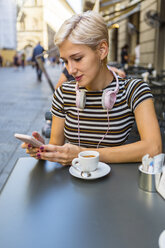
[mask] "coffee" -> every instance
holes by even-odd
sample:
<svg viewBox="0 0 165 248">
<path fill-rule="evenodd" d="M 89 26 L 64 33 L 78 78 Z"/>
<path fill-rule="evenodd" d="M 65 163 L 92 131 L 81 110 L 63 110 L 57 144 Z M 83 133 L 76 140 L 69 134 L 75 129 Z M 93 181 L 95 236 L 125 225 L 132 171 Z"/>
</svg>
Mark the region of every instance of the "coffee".
<svg viewBox="0 0 165 248">
<path fill-rule="evenodd" d="M 85 156 L 81 156 L 85 158 L 96 157 L 95 155 L 83 155 Z"/>
<path fill-rule="evenodd" d="M 72 166 L 74 167 L 75 166 L 80 167 L 78 168 L 82 171 L 89 172 L 95 171 L 97 169 L 99 161 L 99 153 L 97 151 L 93 151 L 87 150 L 88 151 L 83 151 L 78 154 L 78 158 L 74 158 L 72 162 Z"/>
</svg>

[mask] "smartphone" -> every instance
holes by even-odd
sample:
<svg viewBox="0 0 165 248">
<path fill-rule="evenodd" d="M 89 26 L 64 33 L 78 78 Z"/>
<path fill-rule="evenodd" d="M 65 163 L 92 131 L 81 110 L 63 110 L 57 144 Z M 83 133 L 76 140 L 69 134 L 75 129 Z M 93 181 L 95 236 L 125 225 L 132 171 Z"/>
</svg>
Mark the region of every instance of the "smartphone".
<svg viewBox="0 0 165 248">
<path fill-rule="evenodd" d="M 14 135 L 15 137 L 16 138 L 26 143 L 30 144 L 34 147 L 39 147 L 43 145 L 44 144 L 33 137 L 28 135 L 15 133 Z"/>
</svg>

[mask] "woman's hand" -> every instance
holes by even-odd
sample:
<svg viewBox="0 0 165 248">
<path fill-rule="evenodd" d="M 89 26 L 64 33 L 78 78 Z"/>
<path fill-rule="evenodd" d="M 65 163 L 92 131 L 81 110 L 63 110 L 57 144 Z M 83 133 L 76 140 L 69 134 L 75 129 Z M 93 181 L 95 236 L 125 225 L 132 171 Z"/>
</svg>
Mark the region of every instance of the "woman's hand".
<svg viewBox="0 0 165 248">
<path fill-rule="evenodd" d="M 118 70 L 117 74 L 122 78 L 125 78 L 126 76 L 125 72 L 123 70 L 119 69 Z"/>
<path fill-rule="evenodd" d="M 37 153 L 37 157 L 41 159 L 50 161 L 55 162 L 57 162 L 65 166 L 67 165 L 71 165 L 72 160 L 79 155 L 77 154 L 83 149 L 79 147 L 78 146 L 67 143 L 62 146 L 52 145 L 53 144 L 43 145 L 44 146 L 40 147 L 40 151 Z"/>
<path fill-rule="evenodd" d="M 40 151 L 39 148 L 36 148 L 32 146 L 33 145 L 26 143 L 24 143 L 20 146 L 24 149 L 26 149 L 26 153 L 30 155 L 32 157 L 39 159 L 39 156 L 38 158 L 37 153 Z M 32 134 L 33 137 L 38 140 L 44 144 L 45 142 L 43 138 L 38 132 L 34 131 Z"/>
<path fill-rule="evenodd" d="M 125 72 L 123 70 L 119 69 L 116 67 L 109 66 L 111 67 L 109 68 L 120 76 L 120 77 L 125 78 L 126 76 Z"/>
</svg>

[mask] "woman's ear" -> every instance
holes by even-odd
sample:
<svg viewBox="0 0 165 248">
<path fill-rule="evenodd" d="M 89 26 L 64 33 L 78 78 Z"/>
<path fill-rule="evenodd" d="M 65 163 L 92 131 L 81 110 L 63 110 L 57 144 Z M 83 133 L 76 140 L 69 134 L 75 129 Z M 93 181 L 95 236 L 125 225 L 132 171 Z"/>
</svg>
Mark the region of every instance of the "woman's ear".
<svg viewBox="0 0 165 248">
<path fill-rule="evenodd" d="M 104 40 L 100 42 L 98 46 L 98 52 L 101 60 L 103 60 L 107 57 L 109 49 L 107 42 Z"/>
</svg>

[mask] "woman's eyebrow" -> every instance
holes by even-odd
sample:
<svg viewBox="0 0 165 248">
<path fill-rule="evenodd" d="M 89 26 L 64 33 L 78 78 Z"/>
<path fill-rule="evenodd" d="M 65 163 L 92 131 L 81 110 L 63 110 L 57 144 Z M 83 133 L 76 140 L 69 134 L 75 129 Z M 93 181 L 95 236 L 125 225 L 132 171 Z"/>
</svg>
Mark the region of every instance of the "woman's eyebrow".
<svg viewBox="0 0 165 248">
<path fill-rule="evenodd" d="M 80 52 L 73 54 L 69 57 L 73 57 L 77 55 L 80 55 Z"/>
<path fill-rule="evenodd" d="M 75 56 L 80 55 L 80 52 L 73 54 L 68 57 L 72 57 L 71 58 Z M 61 59 L 66 60 L 65 58 L 61 57 L 60 56 Z"/>
</svg>

